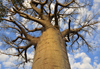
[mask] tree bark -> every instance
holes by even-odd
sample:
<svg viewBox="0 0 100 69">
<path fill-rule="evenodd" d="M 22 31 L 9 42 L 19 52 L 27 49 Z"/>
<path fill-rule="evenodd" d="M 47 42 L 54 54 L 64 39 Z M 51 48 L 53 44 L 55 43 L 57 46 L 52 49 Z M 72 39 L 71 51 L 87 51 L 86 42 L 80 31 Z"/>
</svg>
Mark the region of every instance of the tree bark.
<svg viewBox="0 0 100 69">
<path fill-rule="evenodd" d="M 70 66 L 67 53 L 65 43 L 59 30 L 58 30 L 54 28 L 50 28 L 45 31 L 43 33 L 40 37 L 40 39 L 37 45 L 33 61 L 32 69 L 71 69 Z"/>
</svg>

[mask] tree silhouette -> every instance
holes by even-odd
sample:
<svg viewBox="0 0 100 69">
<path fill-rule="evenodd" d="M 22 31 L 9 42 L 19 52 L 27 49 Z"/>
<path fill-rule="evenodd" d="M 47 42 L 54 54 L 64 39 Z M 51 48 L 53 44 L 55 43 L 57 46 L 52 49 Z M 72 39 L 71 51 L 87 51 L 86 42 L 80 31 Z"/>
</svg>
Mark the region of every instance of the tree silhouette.
<svg viewBox="0 0 100 69">
<path fill-rule="evenodd" d="M 93 30 L 95 31 L 99 22 L 100 21 L 95 20 L 96 15 L 99 13 L 87 15 L 79 19 L 77 18 L 79 14 L 80 16 L 79 9 L 83 8 L 88 7 L 91 5 L 90 1 L 86 0 L 88 1 L 79 2 L 75 0 L 65 0 L 63 1 L 65 2 L 61 3 L 57 0 L 38 0 L 34 1 L 32 0 L 29 2 L 29 6 L 25 6 L 25 4 L 23 4 L 24 0 L 6 0 L 6 4 L 5 2 L 1 2 L 0 5 L 0 28 L 2 41 L 3 43 L 2 48 L 8 50 L 6 49 L 11 49 L 13 48 L 17 51 L 14 53 L 8 53 L 4 51 L 0 51 L 0 53 L 4 54 L 9 55 L 20 57 L 24 59 L 23 61 L 18 64 L 18 66 L 19 66 L 28 62 L 31 62 L 32 59 L 33 61 L 32 69 L 70 69 L 70 66 L 67 54 L 67 52 L 66 48 L 68 47 L 72 49 L 73 51 L 73 47 L 77 49 L 79 49 L 81 46 L 86 45 L 88 49 L 89 50 L 93 50 L 94 48 L 87 40 L 86 42 L 85 35 L 82 34 L 82 32 L 91 34 L 93 33 L 89 31 L 91 30 Z M 35 52 L 34 59 L 27 58 L 27 52 L 30 47 L 33 48 L 34 46 Z M 60 26 L 64 25 L 65 25 L 65 23 L 68 27 L 65 28 L 65 29 Z M 11 32 L 10 33 L 10 35 L 5 34 L 3 31 Z M 69 46 L 66 44 L 70 42 L 71 43 L 70 46 Z M 77 43 L 77 47 L 74 46 L 75 43 Z M 54 5 L 54 9 L 50 6 L 53 5 Z M 82 40 L 82 44 L 78 41 Z M 35 32 L 39 31 L 38 32 L 38 33 Z M 92 17 L 90 16 L 93 15 Z M 62 20 L 62 24 L 61 22 Z M 61 24 L 63 25 L 60 25 Z M 38 34 L 39 33 L 41 34 Z"/>
</svg>

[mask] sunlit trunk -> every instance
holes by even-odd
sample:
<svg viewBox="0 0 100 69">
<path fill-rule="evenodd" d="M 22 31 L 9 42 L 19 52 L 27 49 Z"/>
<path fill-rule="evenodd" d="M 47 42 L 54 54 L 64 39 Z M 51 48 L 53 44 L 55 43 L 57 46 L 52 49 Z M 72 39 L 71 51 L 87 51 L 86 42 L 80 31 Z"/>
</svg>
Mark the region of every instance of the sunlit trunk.
<svg viewBox="0 0 100 69">
<path fill-rule="evenodd" d="M 53 28 L 50 28 L 48 29 L 44 32 L 43 33 L 40 38 L 40 40 L 37 45 L 34 58 L 33 61 L 32 69 L 70 69 L 70 66 L 67 53 L 65 45 L 65 43 L 62 38 L 61 34 L 58 30 Z"/>
</svg>

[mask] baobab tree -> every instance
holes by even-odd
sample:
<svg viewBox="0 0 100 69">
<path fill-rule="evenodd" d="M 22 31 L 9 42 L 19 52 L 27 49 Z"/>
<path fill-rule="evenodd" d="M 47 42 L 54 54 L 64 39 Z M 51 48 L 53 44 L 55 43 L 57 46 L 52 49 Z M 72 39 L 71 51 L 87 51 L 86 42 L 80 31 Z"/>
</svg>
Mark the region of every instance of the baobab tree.
<svg viewBox="0 0 100 69">
<path fill-rule="evenodd" d="M 84 2 L 73 0 L 63 0 L 63 2 L 60 2 L 60 0 L 30 0 L 28 4 L 30 6 L 25 6 L 25 4 L 23 4 L 24 0 L 6 0 L 6 2 L 3 2 L 3 0 L 0 4 L 0 24 L 2 39 L 4 45 L 1 46 L 7 50 L 8 49 L 14 48 L 16 51 L 15 53 L 9 53 L 2 51 L 0 51 L 0 53 L 13 56 L 18 56 L 16 57 L 22 56 L 20 57 L 24 59 L 24 61 L 20 63 L 20 65 L 31 61 L 33 59 L 27 58 L 27 52 L 30 47 L 35 49 L 35 53 L 32 64 L 32 69 L 71 69 L 68 57 L 67 51 L 67 47 L 68 47 L 67 43 L 71 42 L 69 48 L 73 49 L 74 44 L 77 43 L 76 49 L 80 48 L 81 46 L 85 44 L 87 46 L 88 50 L 93 50 L 94 48 L 88 42 L 84 37 L 85 35 L 82 34 L 82 32 L 89 33 L 91 34 L 90 29 L 95 30 L 96 30 L 97 24 L 100 23 L 96 20 L 94 20 L 97 14 L 93 15 L 91 18 L 90 15 L 89 15 L 79 19 L 76 17 L 81 14 L 78 11 L 80 8 L 89 7 L 91 3 L 87 0 L 83 1 Z M 2 30 L 7 30 L 5 31 L 10 32 L 10 36 L 6 36 L 8 35 L 2 33 Z M 65 25 L 66 23 L 67 27 L 65 29 L 60 27 L 63 25 Z M 79 40 L 82 40 L 83 43 L 81 44 L 80 45 Z M 39 31 L 40 33 L 40 35 L 35 32 Z M 35 23 L 38 26 L 34 26 Z M 54 7 L 52 8 L 51 6 L 53 5 Z M 5 44 L 5 48 L 4 46 Z"/>
</svg>

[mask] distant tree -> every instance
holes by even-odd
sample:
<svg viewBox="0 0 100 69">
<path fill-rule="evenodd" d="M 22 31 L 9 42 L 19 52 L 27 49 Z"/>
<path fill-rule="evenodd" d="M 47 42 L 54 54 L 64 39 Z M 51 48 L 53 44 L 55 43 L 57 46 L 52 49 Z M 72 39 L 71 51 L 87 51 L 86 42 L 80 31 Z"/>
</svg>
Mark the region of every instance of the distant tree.
<svg viewBox="0 0 100 69">
<path fill-rule="evenodd" d="M 90 17 L 90 15 L 83 17 L 79 19 L 77 17 L 78 15 L 82 15 L 77 11 L 81 8 L 89 7 L 91 4 L 89 0 L 84 0 L 79 2 L 75 0 L 64 0 L 63 4 L 59 2 L 60 0 L 59 1 L 55 0 L 37 0 L 35 1 L 31 0 L 29 4 L 30 4 L 30 7 L 26 6 L 23 4 L 24 0 L 5 0 L 5 2 L 2 1 L 4 0 L 1 0 L 0 5 L 0 29 L 2 41 L 3 42 L 2 49 L 6 49 L 5 50 L 14 48 L 15 50 L 16 48 L 16 53 L 8 53 L 4 51 L 0 51 L 0 53 L 8 55 L 17 56 L 22 58 L 26 60 L 22 62 L 21 61 L 19 65 L 24 64 L 31 61 L 33 59 L 28 58 L 27 57 L 27 50 L 31 47 L 33 46 L 35 50 L 35 54 L 33 60 L 32 67 L 32 69 L 71 69 L 67 53 L 67 47 L 71 48 L 73 51 L 73 48 L 79 49 L 81 46 L 86 45 L 89 51 L 94 49 L 88 41 L 86 41 L 85 37 L 86 36 L 82 34 L 82 32 L 92 34 L 90 31 L 91 30 L 96 30 L 98 22 L 95 18 L 97 14 L 94 15 L 95 16 Z M 5 31 L 10 32 L 10 34 L 9 36 L 2 31 L 7 30 Z M 68 27 L 64 28 L 61 28 L 61 26 L 67 24 Z M 71 46 L 67 46 L 67 42 L 68 43 L 71 42 Z M 39 31 L 40 33 L 40 35 L 39 35 L 35 32 Z M 50 5 L 54 5 L 54 9 L 50 7 L 52 6 Z M 33 26 L 37 23 L 37 27 Z M 82 40 L 82 44 L 78 41 Z M 75 43 L 77 43 L 77 46 L 74 46 Z M 90 14 L 92 15 L 94 14 Z M 60 25 L 61 23 L 62 25 Z M 26 21 L 23 21 L 24 20 Z"/>
</svg>

